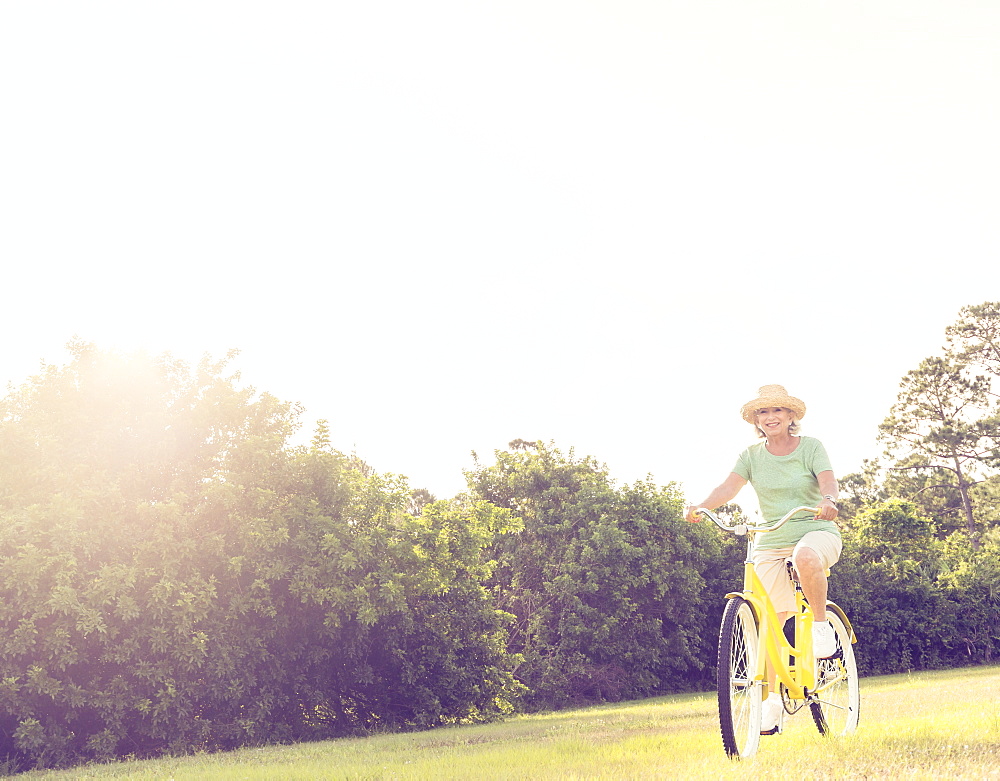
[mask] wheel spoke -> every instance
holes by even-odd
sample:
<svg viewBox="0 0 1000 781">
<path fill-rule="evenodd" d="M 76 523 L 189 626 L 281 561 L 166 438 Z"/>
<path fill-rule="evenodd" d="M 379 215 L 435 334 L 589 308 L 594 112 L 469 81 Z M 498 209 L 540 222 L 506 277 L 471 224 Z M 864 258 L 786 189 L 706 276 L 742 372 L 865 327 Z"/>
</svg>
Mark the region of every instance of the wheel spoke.
<svg viewBox="0 0 1000 781">
<path fill-rule="evenodd" d="M 820 660 L 818 687 L 812 694 L 810 706 L 818 731 L 826 735 L 845 735 L 855 731 L 858 721 L 860 700 L 857 668 L 848 630 L 838 614 L 831 611 L 829 620 L 837 635 L 838 655 L 828 660 Z"/>
</svg>

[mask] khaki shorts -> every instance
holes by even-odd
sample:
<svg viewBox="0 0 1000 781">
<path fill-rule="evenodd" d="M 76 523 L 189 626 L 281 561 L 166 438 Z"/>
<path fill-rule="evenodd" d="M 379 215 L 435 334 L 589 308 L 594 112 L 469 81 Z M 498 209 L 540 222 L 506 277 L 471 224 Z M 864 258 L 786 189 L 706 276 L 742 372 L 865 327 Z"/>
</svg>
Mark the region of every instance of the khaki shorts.
<svg viewBox="0 0 1000 781">
<path fill-rule="evenodd" d="M 841 539 L 835 534 L 825 531 L 815 531 L 807 533 L 794 547 L 759 550 L 755 550 L 752 557 L 756 572 L 778 613 L 795 611 L 795 595 L 794 586 L 787 574 L 786 563 L 793 555 L 796 549 L 804 547 L 812 549 L 818 554 L 826 569 L 830 568 L 839 560 L 842 549 Z"/>
</svg>

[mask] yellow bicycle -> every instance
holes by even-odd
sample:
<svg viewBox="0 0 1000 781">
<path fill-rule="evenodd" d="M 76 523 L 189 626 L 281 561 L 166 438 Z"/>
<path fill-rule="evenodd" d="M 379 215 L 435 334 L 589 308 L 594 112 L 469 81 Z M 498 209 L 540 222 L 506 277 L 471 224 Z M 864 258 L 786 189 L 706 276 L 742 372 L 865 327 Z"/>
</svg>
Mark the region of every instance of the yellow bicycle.
<svg viewBox="0 0 1000 781">
<path fill-rule="evenodd" d="M 858 641 L 845 612 L 833 602 L 827 601 L 827 617 L 836 635 L 838 651 L 829 659 L 815 660 L 812 645 L 813 614 L 797 582 L 793 641 L 787 638 L 773 605 L 758 577 L 751 559 L 755 535 L 778 529 L 800 510 L 817 511 L 810 507 L 797 507 L 773 525 L 726 524 L 704 507 L 697 510 L 725 531 L 747 537 L 743 591 L 727 593 L 718 645 L 718 698 L 721 734 L 726 753 L 733 758 L 746 758 L 756 753 L 759 745 L 763 699 L 767 696 L 766 662 L 775 670 L 785 713 L 792 715 L 807 706 L 820 733 L 826 735 L 844 735 L 852 733 L 858 725 L 860 704 L 859 683 L 853 645 Z M 793 578 L 793 570 L 789 561 L 789 576 Z"/>
</svg>

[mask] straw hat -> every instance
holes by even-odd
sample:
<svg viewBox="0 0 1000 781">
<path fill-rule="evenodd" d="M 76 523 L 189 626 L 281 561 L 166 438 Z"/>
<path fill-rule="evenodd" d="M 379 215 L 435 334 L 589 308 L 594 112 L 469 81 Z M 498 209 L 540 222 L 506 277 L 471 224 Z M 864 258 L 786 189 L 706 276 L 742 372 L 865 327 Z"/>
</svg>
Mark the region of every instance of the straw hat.
<svg viewBox="0 0 1000 781">
<path fill-rule="evenodd" d="M 752 424 L 756 424 L 756 412 L 760 409 L 770 407 L 781 407 L 789 409 L 793 412 L 796 420 L 801 420 L 806 412 L 806 406 L 803 401 L 795 397 L 790 396 L 782 385 L 773 384 L 760 387 L 759 392 L 759 397 L 746 403 L 742 408 L 741 412 L 743 419 Z"/>
</svg>

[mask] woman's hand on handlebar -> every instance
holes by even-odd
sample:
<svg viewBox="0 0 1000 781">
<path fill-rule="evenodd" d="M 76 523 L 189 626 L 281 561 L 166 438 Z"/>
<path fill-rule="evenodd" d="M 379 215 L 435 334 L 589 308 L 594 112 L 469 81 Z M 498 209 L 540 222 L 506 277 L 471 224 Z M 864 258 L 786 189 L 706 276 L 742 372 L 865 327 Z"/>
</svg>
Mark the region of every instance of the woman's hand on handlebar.
<svg viewBox="0 0 1000 781">
<path fill-rule="evenodd" d="M 831 501 L 827 499 L 824 499 L 817 508 L 816 518 L 821 520 L 832 521 L 838 517 L 839 511 L 836 505 Z"/>
<path fill-rule="evenodd" d="M 685 519 L 690 522 L 696 523 L 701 521 L 701 515 L 697 512 L 698 509 L 696 505 L 688 505 L 685 510 Z"/>
</svg>

